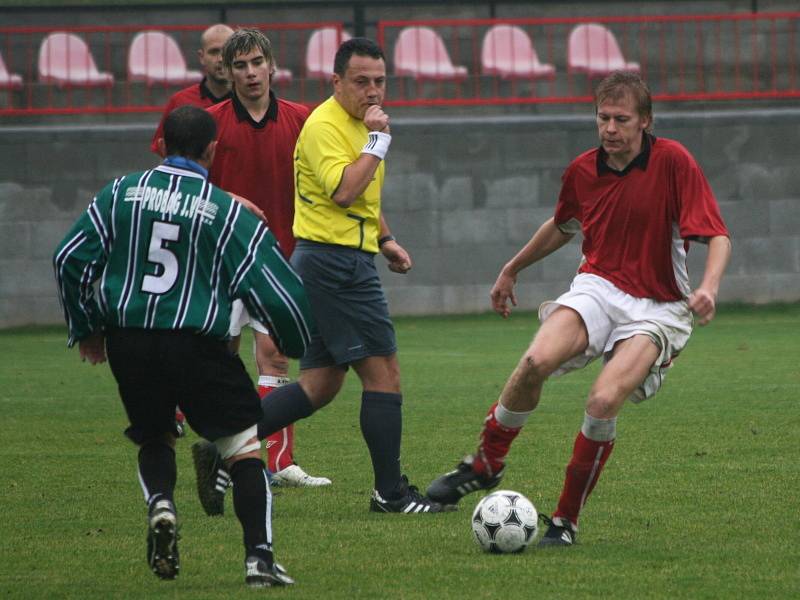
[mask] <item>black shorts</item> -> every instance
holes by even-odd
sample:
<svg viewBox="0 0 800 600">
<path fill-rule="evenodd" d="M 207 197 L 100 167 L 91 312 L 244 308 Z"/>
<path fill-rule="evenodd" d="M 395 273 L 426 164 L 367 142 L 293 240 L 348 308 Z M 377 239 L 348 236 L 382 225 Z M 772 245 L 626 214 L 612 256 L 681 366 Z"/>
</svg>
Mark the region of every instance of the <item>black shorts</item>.
<svg viewBox="0 0 800 600">
<path fill-rule="evenodd" d="M 259 398 L 251 379 L 240 359 L 230 353 L 225 342 L 185 331 L 131 329 L 112 329 L 107 332 L 107 351 L 110 367 L 118 384 L 119 392 L 130 422 L 125 434 L 137 445 L 165 433 L 175 433 L 175 406 L 179 405 L 190 426 L 201 436 L 211 441 L 241 432 L 261 420 L 263 415 Z"/>
<path fill-rule="evenodd" d="M 363 358 L 393 355 L 397 350 L 395 332 L 388 311 L 388 306 L 372 254 L 342 246 L 299 240 L 291 257 L 291 264 L 302 278 L 317 327 L 310 345 L 300 363 L 301 369 L 348 365 Z"/>
</svg>

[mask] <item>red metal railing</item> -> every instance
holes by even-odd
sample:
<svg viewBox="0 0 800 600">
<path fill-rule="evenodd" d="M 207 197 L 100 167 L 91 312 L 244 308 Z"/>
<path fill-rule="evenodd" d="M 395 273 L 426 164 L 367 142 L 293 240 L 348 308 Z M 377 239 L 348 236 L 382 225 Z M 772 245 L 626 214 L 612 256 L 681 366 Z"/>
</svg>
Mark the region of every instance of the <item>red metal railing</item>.
<svg viewBox="0 0 800 600">
<path fill-rule="evenodd" d="M 797 32 L 800 12 L 748 14 L 525 19 L 491 19 L 408 21 L 383 21 L 378 24 L 378 40 L 386 52 L 389 78 L 388 105 L 491 105 L 540 103 L 561 104 L 591 101 L 592 86 L 605 70 L 620 66 L 638 69 L 650 85 L 656 100 L 667 101 L 800 98 L 800 37 Z M 191 70 L 197 68 L 195 54 L 204 25 L 152 27 L 75 27 L 59 30 L 83 41 L 61 41 L 62 53 L 51 51 L 40 60 L 44 39 L 58 30 L 51 28 L 0 28 L 0 115 L 159 112 L 170 95 L 184 86 L 166 82 L 156 83 L 128 76 L 128 55 L 132 39 L 143 30 L 159 30 L 172 36 Z M 340 23 L 249 24 L 264 31 L 272 41 L 280 72 L 273 85 L 280 96 L 312 106 L 332 93 L 327 77 L 307 77 L 306 54 L 313 32 L 326 27 L 344 32 Z M 42 74 L 43 66 L 55 67 L 58 60 L 70 64 L 85 41 L 95 68 L 84 55 L 74 68 L 85 75 L 84 81 L 66 82 L 55 73 Z"/>
<path fill-rule="evenodd" d="M 41 27 L 0 28 L 0 115 L 40 115 L 44 114 L 160 112 L 171 94 L 199 79 L 196 52 L 200 45 L 200 35 L 207 25 L 149 27 L 119 26 L 91 26 L 63 28 Z M 278 69 L 272 85 L 279 96 L 312 105 L 330 95 L 330 82 L 323 77 L 306 78 L 306 51 L 310 35 L 322 28 L 332 28 L 342 35 L 341 23 L 319 22 L 314 23 L 260 24 L 239 25 L 261 29 L 270 38 Z M 158 62 L 158 52 L 164 51 L 164 58 L 173 57 L 176 46 L 190 72 L 186 77 L 167 76 L 163 66 L 152 76 L 133 73 L 129 66 L 131 43 L 143 31 L 161 31 L 173 40 L 159 46 L 151 61 Z M 149 36 L 144 42 L 144 54 L 148 53 L 147 44 L 162 44 L 162 40 L 153 41 Z"/>
<path fill-rule="evenodd" d="M 387 105 L 477 105 L 535 103 L 569 103 L 590 101 L 595 80 L 614 67 L 640 71 L 649 84 L 657 101 L 799 98 L 798 72 L 800 12 L 749 14 L 582 18 L 437 20 L 421 21 L 384 21 L 379 24 L 378 40 L 386 50 L 391 87 Z M 438 36 L 450 58 L 436 67 L 428 38 L 431 31 Z M 453 67 L 466 67 L 466 74 L 453 72 Z M 535 59 L 530 56 L 531 48 L 537 53 Z M 408 35 L 409 28 L 420 28 Z"/>
</svg>

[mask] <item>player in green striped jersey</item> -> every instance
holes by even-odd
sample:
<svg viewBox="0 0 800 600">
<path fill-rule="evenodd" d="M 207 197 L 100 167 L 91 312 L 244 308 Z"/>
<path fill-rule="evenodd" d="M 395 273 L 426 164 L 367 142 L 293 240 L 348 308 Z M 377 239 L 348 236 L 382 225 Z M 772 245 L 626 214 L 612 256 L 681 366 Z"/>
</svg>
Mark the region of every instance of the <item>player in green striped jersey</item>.
<svg viewBox="0 0 800 600">
<path fill-rule="evenodd" d="M 69 329 L 69 346 L 78 343 L 81 357 L 95 365 L 108 359 L 130 422 L 125 434 L 139 446 L 139 477 L 149 509 L 148 562 L 158 577 L 172 580 L 178 573 L 177 520 L 173 496 L 176 480 L 174 410 L 179 404 L 195 432 L 216 443 L 234 482 L 234 508 L 244 530 L 246 582 L 254 587 L 294 583 L 272 557 L 271 497 L 255 428 L 262 415 L 260 400 L 241 361 L 229 352 L 226 345 L 232 300 L 242 299 L 251 315 L 269 327 L 272 338 L 284 354 L 295 358 L 304 354 L 313 327 L 302 281 L 285 260 L 267 226 L 239 202 L 206 180 L 216 146 L 216 125 L 204 110 L 186 105 L 173 111 L 165 120 L 163 146 L 167 159 L 156 168 L 115 179 L 95 197 L 55 251 L 54 264 L 59 294 Z"/>
</svg>

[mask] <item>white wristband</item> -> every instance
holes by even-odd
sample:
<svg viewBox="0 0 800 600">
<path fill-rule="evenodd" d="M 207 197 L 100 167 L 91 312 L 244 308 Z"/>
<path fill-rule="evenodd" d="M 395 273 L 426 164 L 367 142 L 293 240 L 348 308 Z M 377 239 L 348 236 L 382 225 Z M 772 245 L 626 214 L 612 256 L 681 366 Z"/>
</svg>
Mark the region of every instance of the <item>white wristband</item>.
<svg viewBox="0 0 800 600">
<path fill-rule="evenodd" d="M 391 140 L 391 135 L 386 133 L 375 131 L 371 131 L 369 134 L 368 140 L 361 152 L 373 155 L 383 160 L 388 151 Z"/>
</svg>

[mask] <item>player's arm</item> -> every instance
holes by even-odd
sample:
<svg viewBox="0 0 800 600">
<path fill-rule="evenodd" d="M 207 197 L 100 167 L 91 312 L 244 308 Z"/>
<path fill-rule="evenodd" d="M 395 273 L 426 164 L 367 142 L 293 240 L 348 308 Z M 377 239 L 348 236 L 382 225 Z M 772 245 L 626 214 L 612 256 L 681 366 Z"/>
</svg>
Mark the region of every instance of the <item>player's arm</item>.
<svg viewBox="0 0 800 600">
<path fill-rule="evenodd" d="M 562 232 L 555 223 L 554 217 L 544 222 L 522 249 L 509 261 L 503 267 L 490 293 L 492 306 L 495 311 L 505 318 L 510 314 L 511 308 L 508 304 L 509 300 L 513 306 L 517 305 L 514 289 L 518 273 L 524 269 L 547 256 L 569 242 L 575 234 Z"/>
<path fill-rule="evenodd" d="M 402 274 L 408 273 L 412 266 L 412 262 L 409 254 L 394 238 L 382 212 L 379 219 L 380 232 L 378 240 L 380 252 L 388 260 L 388 267 L 391 271 Z"/>
<path fill-rule="evenodd" d="M 301 279 L 285 259 L 274 238 L 263 223 L 257 222 L 247 211 L 243 211 L 236 225 L 235 237 L 232 241 L 231 252 L 238 252 L 235 269 L 237 279 L 232 282 L 233 297 L 242 299 L 250 315 L 268 327 L 273 339 L 281 353 L 291 358 L 302 357 L 309 343 L 314 324 L 310 308 Z"/>
<path fill-rule="evenodd" d="M 708 251 L 703 278 L 699 287 L 689 295 L 688 306 L 699 318 L 699 324 L 704 325 L 710 322 L 714 317 L 716 308 L 716 300 L 721 279 L 729 261 L 731 250 L 731 244 L 728 236 L 714 236 L 708 240 Z"/>
<path fill-rule="evenodd" d="M 258 218 L 265 223 L 268 223 L 267 218 L 264 212 L 254 203 L 248 199 L 244 197 L 231 192 L 227 192 L 233 199 L 240 203 L 244 206 Z"/>
<path fill-rule="evenodd" d="M 93 283 L 100 277 L 104 266 L 109 244 L 109 228 L 97 199 L 95 199 L 84 214 L 79 218 L 58 246 L 53 258 L 53 262 L 59 298 L 69 330 L 69 347 L 73 346 L 76 341 L 81 343 L 95 333 L 101 332 L 101 320 L 99 307 L 95 298 Z M 101 362 L 106 357 L 98 357 L 96 352 L 88 351 L 85 356 L 82 348 L 81 355 L 93 362 Z"/>
<path fill-rule="evenodd" d="M 388 150 L 391 140 L 391 136 L 389 132 L 389 118 L 378 105 L 368 107 L 364 117 L 364 123 L 370 131 L 368 140 L 357 159 L 345 167 L 338 187 L 332 196 L 333 201 L 338 205 L 345 208 L 353 204 L 358 197 L 362 195 L 374 178 L 375 173 Z"/>
</svg>

